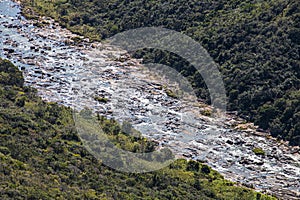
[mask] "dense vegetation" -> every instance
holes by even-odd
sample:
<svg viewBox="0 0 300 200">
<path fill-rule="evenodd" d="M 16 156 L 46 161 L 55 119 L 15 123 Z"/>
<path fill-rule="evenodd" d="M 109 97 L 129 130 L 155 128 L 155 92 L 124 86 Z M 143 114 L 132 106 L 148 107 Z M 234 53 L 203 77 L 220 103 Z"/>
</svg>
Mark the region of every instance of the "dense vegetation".
<svg viewBox="0 0 300 200">
<path fill-rule="evenodd" d="M 274 199 L 248 189 L 234 186 L 232 182 L 224 180 L 222 176 L 209 167 L 198 162 L 180 159 L 168 167 L 156 172 L 140 174 L 120 173 L 103 165 L 100 160 L 95 159 L 84 147 L 75 130 L 72 115 L 70 109 L 53 103 L 46 103 L 37 96 L 35 90 L 23 85 L 24 81 L 21 72 L 13 65 L 9 61 L 0 59 L 0 161 L 0 199 L 231 199 Z M 156 144 L 139 137 L 135 138 L 121 131 L 126 128 L 132 131 L 129 125 L 120 126 L 113 120 L 109 120 L 99 117 L 99 121 L 103 126 L 103 130 L 116 145 L 131 151 L 152 151 Z"/>
<path fill-rule="evenodd" d="M 104 1 L 92 0 L 64 0 L 54 1 L 30 0 L 24 1 L 26 8 L 31 7 L 38 13 L 52 17 L 71 30 L 78 33 L 94 39 L 104 39 L 118 32 L 134 28 L 146 26 L 161 26 L 183 32 L 202 44 L 218 64 L 223 75 L 228 97 L 228 109 L 237 110 L 240 115 L 246 119 L 254 122 L 262 128 L 270 130 L 273 136 L 287 140 L 293 145 L 300 145 L 300 78 L 299 51 L 300 39 L 300 4 L 298 0 L 268 0 L 264 1 L 256 0 L 221 0 L 217 1 L 171 0 L 166 1 L 158 0 L 153 1 L 137 0 L 130 1 L 124 0 L 108 0 Z M 181 59 L 169 53 L 151 50 L 152 54 L 138 53 L 138 56 L 144 55 L 147 61 L 153 60 L 157 62 L 169 64 L 191 80 L 196 91 L 199 96 L 209 102 L 209 96 L 205 84 L 200 76 L 193 67 Z M 31 16 L 29 11 L 26 16 Z"/>
</svg>

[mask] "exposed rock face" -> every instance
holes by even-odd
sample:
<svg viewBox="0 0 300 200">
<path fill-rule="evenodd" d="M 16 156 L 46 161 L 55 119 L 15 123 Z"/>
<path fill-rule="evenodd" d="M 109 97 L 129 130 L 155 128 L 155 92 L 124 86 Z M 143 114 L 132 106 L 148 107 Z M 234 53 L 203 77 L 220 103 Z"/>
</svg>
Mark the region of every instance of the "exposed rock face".
<svg viewBox="0 0 300 200">
<path fill-rule="evenodd" d="M 51 19 L 43 18 L 43 27 L 34 27 L 35 21 L 25 20 L 19 16 L 19 8 L 10 1 L 0 1 L 0 34 L 1 38 L 0 47 L 0 57 L 9 58 L 24 72 L 26 84 L 36 87 L 43 98 L 50 101 L 54 101 L 78 109 L 89 107 L 95 111 L 108 117 L 113 117 L 121 121 L 125 120 L 130 121 L 146 136 L 157 140 L 161 145 L 171 148 L 176 155 L 205 162 L 223 174 L 226 178 L 261 191 L 272 193 L 284 199 L 300 199 L 300 191 L 300 159 L 298 147 L 289 147 L 284 143 L 279 143 L 265 133 L 256 131 L 257 127 L 247 124 L 242 125 L 238 119 L 228 115 L 226 120 L 222 121 L 201 115 L 201 108 L 195 106 L 195 102 L 188 98 L 175 99 L 167 95 L 162 86 L 168 85 L 167 80 L 158 77 L 139 64 L 139 60 L 132 59 L 126 52 L 111 46 L 99 43 L 90 43 L 84 40 L 76 46 L 73 39 L 79 37 L 62 28 Z M 253 148 L 262 148 L 266 155 L 254 155 Z M 95 101 L 94 96 L 107 98 L 108 102 Z"/>
</svg>

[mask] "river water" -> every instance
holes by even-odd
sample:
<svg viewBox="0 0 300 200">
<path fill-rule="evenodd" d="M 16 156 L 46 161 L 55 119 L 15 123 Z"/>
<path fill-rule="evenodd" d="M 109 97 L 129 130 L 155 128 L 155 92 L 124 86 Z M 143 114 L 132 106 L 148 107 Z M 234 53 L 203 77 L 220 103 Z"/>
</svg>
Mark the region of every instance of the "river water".
<svg viewBox="0 0 300 200">
<path fill-rule="evenodd" d="M 0 57 L 9 59 L 23 71 L 26 84 L 37 88 L 40 96 L 45 100 L 59 103 L 79 110 L 88 107 L 109 118 L 113 117 L 120 121 L 129 121 L 146 137 L 157 140 L 161 146 L 169 147 L 179 157 L 183 157 L 203 161 L 218 171 L 228 179 L 263 192 L 273 194 L 282 199 L 300 199 L 300 159 L 298 147 L 290 147 L 283 143 L 256 131 L 253 127 L 243 131 L 235 129 L 229 126 L 239 121 L 228 115 L 226 119 L 219 119 L 201 115 L 201 105 L 192 98 L 183 98 L 175 99 L 167 95 L 164 86 L 170 84 L 165 78 L 151 72 L 140 64 L 139 60 L 132 59 L 126 52 L 110 45 L 98 43 L 89 43 L 87 39 L 83 39 L 81 43 L 76 45 L 73 42 L 78 36 L 61 27 L 51 19 L 45 18 L 36 21 L 24 19 L 20 14 L 20 9 L 17 4 L 7 0 L 0 0 Z M 255 155 L 252 150 L 256 147 L 261 148 L 265 151 L 265 155 Z M 94 100 L 94 96 L 107 98 L 109 102 L 99 102 Z"/>
</svg>

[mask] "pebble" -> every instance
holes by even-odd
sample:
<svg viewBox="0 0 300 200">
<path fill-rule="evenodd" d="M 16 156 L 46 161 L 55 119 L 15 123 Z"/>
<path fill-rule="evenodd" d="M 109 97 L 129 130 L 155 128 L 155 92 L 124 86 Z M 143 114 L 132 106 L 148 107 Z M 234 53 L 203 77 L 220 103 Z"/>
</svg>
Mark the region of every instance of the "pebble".
<svg viewBox="0 0 300 200">
<path fill-rule="evenodd" d="M 231 117 L 223 122 L 194 113 L 198 108 L 188 104 L 184 100 L 171 98 L 166 95 L 161 86 L 168 85 L 167 81 L 151 79 L 147 71 L 143 70 L 139 60 L 132 59 L 126 52 L 106 44 L 94 43 L 84 40 L 76 47 L 71 38 L 79 37 L 62 28 L 51 19 L 43 18 L 44 26 L 39 28 L 31 25 L 37 22 L 27 20 L 19 21 L 17 14 L 14 21 L 9 21 L 4 18 L 0 18 L 0 35 L 4 40 L 0 47 L 7 53 L 3 56 L 10 57 L 20 68 L 24 74 L 26 84 L 36 87 L 43 99 L 50 101 L 55 101 L 79 110 L 87 106 L 100 113 L 118 120 L 131 119 L 135 127 L 145 135 L 155 139 L 162 145 L 170 148 L 175 154 L 205 162 L 221 173 L 228 179 L 245 184 L 258 190 L 274 194 L 283 199 L 299 199 L 300 188 L 299 147 L 290 148 L 285 144 L 280 145 L 274 140 L 265 138 L 266 133 L 256 127 L 248 125 L 246 131 L 235 130 L 228 128 L 231 124 L 240 124 L 239 118 Z M 109 102 L 103 105 L 93 99 L 94 94 L 101 94 L 109 98 Z M 267 153 L 265 157 L 256 156 L 252 150 L 255 146 L 261 148 Z M 268 174 L 263 178 L 256 178 L 261 173 Z M 4 9 L 0 7 L 0 12 Z"/>
</svg>

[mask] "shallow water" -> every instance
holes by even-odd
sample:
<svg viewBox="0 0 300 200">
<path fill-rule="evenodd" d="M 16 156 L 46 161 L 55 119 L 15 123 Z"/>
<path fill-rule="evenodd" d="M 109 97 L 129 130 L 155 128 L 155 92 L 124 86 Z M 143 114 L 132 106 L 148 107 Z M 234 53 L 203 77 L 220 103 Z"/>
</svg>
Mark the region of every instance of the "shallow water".
<svg viewBox="0 0 300 200">
<path fill-rule="evenodd" d="M 167 84 L 167 80 L 157 76 L 149 76 L 150 72 L 137 61 L 129 57 L 126 52 L 106 44 L 83 42 L 80 46 L 72 44 L 72 39 L 77 36 L 62 28 L 52 20 L 42 19 L 49 24 L 39 28 L 34 25 L 34 21 L 26 20 L 21 16 L 18 5 L 10 1 L 0 1 L 0 54 L 1 58 L 7 58 L 17 65 L 23 72 L 26 84 L 37 88 L 41 97 L 48 101 L 54 101 L 78 109 L 88 107 L 108 117 L 113 117 L 120 121 L 126 120 L 132 122 L 135 128 L 141 131 L 145 136 L 159 141 L 161 146 L 170 147 L 177 155 L 205 162 L 221 173 L 228 179 L 248 186 L 252 186 L 261 191 L 275 194 L 284 199 L 300 199 L 300 162 L 299 149 L 289 147 L 270 138 L 253 134 L 254 130 L 248 132 L 230 129 L 226 124 L 231 119 L 223 120 L 202 116 L 200 112 L 200 108 L 195 106 L 195 102 L 187 99 L 174 99 L 168 96 L 161 87 Z M 256 156 L 251 149 L 255 147 L 260 147 L 266 152 L 266 156 Z M 94 100 L 93 96 L 104 96 L 110 101 L 106 103 L 100 103 Z"/>
</svg>

